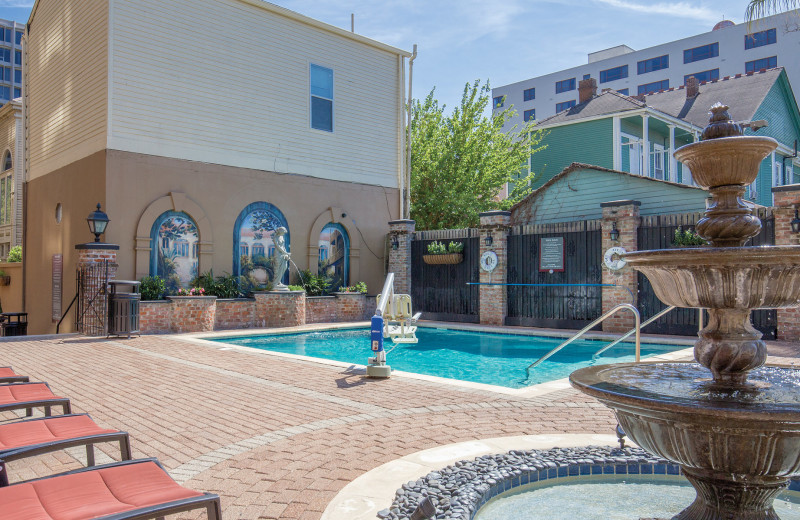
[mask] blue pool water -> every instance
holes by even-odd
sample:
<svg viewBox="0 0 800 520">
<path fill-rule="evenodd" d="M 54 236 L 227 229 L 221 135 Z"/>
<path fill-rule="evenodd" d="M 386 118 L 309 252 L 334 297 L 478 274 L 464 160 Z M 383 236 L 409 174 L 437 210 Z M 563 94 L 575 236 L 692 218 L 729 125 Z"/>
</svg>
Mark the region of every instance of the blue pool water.
<svg viewBox="0 0 800 520">
<path fill-rule="evenodd" d="M 565 378 L 574 370 L 594 364 L 634 361 L 634 343 L 621 343 L 605 352 L 596 362 L 591 361 L 594 354 L 610 342 L 579 339 L 532 370 L 530 380 L 525 381 L 527 366 L 564 341 L 560 338 L 472 332 L 421 327 L 417 332 L 418 344 L 400 345 L 388 354 L 387 363 L 396 370 L 460 380 L 516 388 Z M 219 338 L 215 341 L 272 351 L 365 365 L 371 354 L 368 328 L 283 335 L 269 335 Z M 686 348 L 685 346 L 644 344 L 640 345 L 642 358 Z M 387 352 L 394 346 L 390 339 L 385 345 Z"/>
</svg>

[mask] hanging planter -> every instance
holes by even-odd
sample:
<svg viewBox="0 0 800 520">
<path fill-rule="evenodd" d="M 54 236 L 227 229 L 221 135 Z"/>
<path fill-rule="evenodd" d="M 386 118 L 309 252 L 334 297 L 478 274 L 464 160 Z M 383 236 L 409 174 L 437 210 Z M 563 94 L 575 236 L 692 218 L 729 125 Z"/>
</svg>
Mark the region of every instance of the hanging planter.
<svg viewBox="0 0 800 520">
<path fill-rule="evenodd" d="M 463 253 L 449 253 L 445 254 L 427 254 L 423 255 L 423 260 L 426 264 L 435 265 L 440 264 L 460 264 L 463 260 Z"/>
</svg>

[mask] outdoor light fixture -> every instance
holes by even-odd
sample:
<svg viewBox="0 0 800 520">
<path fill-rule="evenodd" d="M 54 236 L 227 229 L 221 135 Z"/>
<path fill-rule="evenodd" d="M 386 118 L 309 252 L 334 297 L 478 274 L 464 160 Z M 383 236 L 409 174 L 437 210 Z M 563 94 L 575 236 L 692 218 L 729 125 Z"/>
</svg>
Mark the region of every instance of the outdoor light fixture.
<svg viewBox="0 0 800 520">
<path fill-rule="evenodd" d="M 800 217 L 798 214 L 798 210 L 799 209 L 795 208 L 794 217 L 791 221 L 790 223 L 791 227 L 793 233 L 800 233 Z"/>
<path fill-rule="evenodd" d="M 96 211 L 89 214 L 87 221 L 91 233 L 95 234 L 95 242 L 100 242 L 100 235 L 104 233 L 109 222 L 108 215 L 101 210 L 101 204 L 98 202 Z"/>
<path fill-rule="evenodd" d="M 612 223 L 612 228 L 610 232 L 610 237 L 611 241 L 618 241 L 619 237 L 619 231 L 617 228 L 616 221 L 615 221 L 613 222 Z"/>
<path fill-rule="evenodd" d="M 491 234 L 487 234 L 487 235 L 485 238 L 485 244 L 487 247 L 492 246 L 493 242 L 493 237 Z"/>
<path fill-rule="evenodd" d="M 411 520 L 427 520 L 432 518 L 436 513 L 436 509 L 430 497 L 425 497 L 419 504 L 411 516 Z"/>
<path fill-rule="evenodd" d="M 392 238 L 392 240 L 391 245 L 393 250 L 398 250 L 399 246 L 399 241 L 396 235 L 395 234 Z"/>
</svg>

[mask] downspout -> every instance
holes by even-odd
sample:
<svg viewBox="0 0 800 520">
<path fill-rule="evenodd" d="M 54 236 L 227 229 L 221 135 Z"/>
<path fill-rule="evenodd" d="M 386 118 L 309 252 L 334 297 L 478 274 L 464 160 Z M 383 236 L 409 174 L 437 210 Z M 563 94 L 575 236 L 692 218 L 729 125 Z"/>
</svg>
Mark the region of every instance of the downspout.
<svg viewBox="0 0 800 520">
<path fill-rule="evenodd" d="M 23 211 L 22 224 L 22 312 L 27 312 L 26 304 L 27 260 L 28 256 L 27 252 L 28 208 L 28 192 L 27 188 L 28 180 L 28 167 L 29 163 L 28 158 L 28 136 L 27 91 L 28 66 L 27 53 L 27 35 L 30 29 L 30 24 L 26 24 L 26 30 L 22 37 L 21 41 L 22 49 L 22 98 L 21 102 L 22 122 L 22 138 L 23 144 L 22 163 L 22 172 L 23 176 L 21 185 L 22 189 L 22 207 Z"/>
<path fill-rule="evenodd" d="M 410 218 L 410 192 L 411 160 L 411 134 L 412 112 L 412 91 L 413 63 L 417 55 L 417 44 L 413 44 L 413 48 L 412 55 L 409 59 L 408 97 L 407 112 L 407 127 L 406 150 L 406 164 L 404 194 L 405 206 L 402 218 L 406 219 Z"/>
</svg>

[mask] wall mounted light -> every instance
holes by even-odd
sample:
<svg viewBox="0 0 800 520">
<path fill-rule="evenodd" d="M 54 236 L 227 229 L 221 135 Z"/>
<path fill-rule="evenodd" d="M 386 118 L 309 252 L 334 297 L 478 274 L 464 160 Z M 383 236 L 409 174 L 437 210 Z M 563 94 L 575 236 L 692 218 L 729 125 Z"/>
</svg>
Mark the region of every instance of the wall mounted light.
<svg viewBox="0 0 800 520">
<path fill-rule="evenodd" d="M 791 221 L 790 223 L 791 227 L 793 233 L 800 233 L 800 215 L 798 215 L 798 210 L 799 209 L 795 208 L 794 217 Z"/>
<path fill-rule="evenodd" d="M 100 242 L 100 235 L 104 233 L 109 222 L 108 215 L 101 210 L 101 204 L 98 202 L 96 211 L 89 214 L 87 221 L 90 230 L 95 236 L 95 242 Z"/>
<path fill-rule="evenodd" d="M 488 247 L 493 245 L 493 237 L 491 233 L 489 233 L 485 238 L 485 240 L 484 241 L 486 246 Z"/>
<path fill-rule="evenodd" d="M 399 241 L 397 237 L 397 235 L 393 235 L 391 243 L 392 250 L 398 250 L 399 248 Z"/>
<path fill-rule="evenodd" d="M 619 231 L 617 228 L 616 220 L 612 223 L 612 228 L 609 235 L 611 240 L 612 241 L 616 242 L 619 238 Z"/>
</svg>

